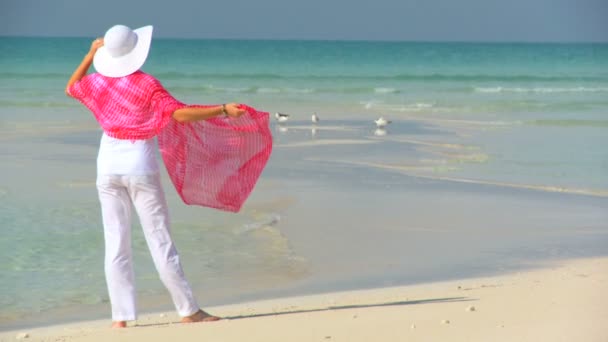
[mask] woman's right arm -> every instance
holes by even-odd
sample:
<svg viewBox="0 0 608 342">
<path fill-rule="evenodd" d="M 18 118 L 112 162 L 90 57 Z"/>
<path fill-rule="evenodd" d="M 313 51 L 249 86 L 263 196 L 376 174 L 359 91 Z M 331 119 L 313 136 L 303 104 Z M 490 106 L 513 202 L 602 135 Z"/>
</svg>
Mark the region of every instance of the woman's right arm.
<svg viewBox="0 0 608 342">
<path fill-rule="evenodd" d="M 175 110 L 173 114 L 174 119 L 179 122 L 188 122 L 204 120 L 224 114 L 230 117 L 239 117 L 247 111 L 243 110 L 236 102 L 213 107 L 207 107 L 203 108 L 199 107 L 185 107 Z"/>
<path fill-rule="evenodd" d="M 102 46 L 103 46 L 104 42 L 102 38 L 98 38 L 92 42 L 91 47 L 89 51 L 85 56 L 80 64 L 75 70 L 68 81 L 65 91 L 67 96 L 71 96 L 69 92 L 70 87 L 75 83 L 81 80 L 87 73 L 93 61 L 94 56 L 97 50 Z"/>
</svg>

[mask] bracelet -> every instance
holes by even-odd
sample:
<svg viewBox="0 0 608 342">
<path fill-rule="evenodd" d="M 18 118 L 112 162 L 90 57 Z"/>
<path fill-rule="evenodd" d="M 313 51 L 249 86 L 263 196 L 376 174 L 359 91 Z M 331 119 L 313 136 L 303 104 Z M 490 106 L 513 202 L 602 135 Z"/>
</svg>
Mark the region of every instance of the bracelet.
<svg viewBox="0 0 608 342">
<path fill-rule="evenodd" d="M 228 115 L 226 108 L 226 104 L 222 104 L 222 113 L 225 114 L 223 115 L 227 117 Z"/>
</svg>

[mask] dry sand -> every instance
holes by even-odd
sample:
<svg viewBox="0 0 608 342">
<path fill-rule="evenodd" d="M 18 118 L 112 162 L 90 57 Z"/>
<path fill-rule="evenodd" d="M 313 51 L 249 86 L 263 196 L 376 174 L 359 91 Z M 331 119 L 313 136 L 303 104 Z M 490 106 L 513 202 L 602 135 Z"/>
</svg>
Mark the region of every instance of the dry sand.
<svg viewBox="0 0 608 342">
<path fill-rule="evenodd" d="M 608 257 L 557 262 L 535 270 L 512 274 L 419 285 L 278 299 L 227 306 L 206 308 L 210 312 L 227 318 L 215 323 L 179 324 L 175 313 L 159 313 L 144 315 L 127 329 L 113 330 L 109 328 L 109 321 L 94 321 L 0 333 L 0 341 L 239 341 L 509 341 L 565 341 L 604 342 L 608 340 Z"/>
</svg>

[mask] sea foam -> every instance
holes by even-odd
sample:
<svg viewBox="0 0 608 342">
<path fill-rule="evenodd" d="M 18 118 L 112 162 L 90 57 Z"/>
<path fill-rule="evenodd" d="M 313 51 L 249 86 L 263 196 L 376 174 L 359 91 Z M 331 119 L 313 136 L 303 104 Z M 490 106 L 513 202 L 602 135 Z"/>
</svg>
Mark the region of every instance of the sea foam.
<svg viewBox="0 0 608 342">
<path fill-rule="evenodd" d="M 561 88 L 547 87 L 534 87 L 530 88 L 524 87 L 499 87 L 475 87 L 474 90 L 475 92 L 484 93 L 547 93 L 568 93 L 591 92 L 608 92 L 608 87 L 565 87 Z"/>
</svg>

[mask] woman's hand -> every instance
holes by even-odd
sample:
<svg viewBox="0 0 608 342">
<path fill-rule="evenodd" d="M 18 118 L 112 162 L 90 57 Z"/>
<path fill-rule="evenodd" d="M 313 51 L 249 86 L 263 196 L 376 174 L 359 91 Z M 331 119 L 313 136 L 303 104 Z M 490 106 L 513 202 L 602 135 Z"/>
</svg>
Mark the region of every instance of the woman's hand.
<svg viewBox="0 0 608 342">
<path fill-rule="evenodd" d="M 103 38 L 97 38 L 92 42 L 91 47 L 89 53 L 92 55 L 94 55 L 98 49 L 104 45 L 104 41 Z"/>
<path fill-rule="evenodd" d="M 239 117 L 244 114 L 246 110 L 241 108 L 240 104 L 232 103 L 226 103 L 225 106 L 226 114 L 230 117 Z"/>
</svg>

